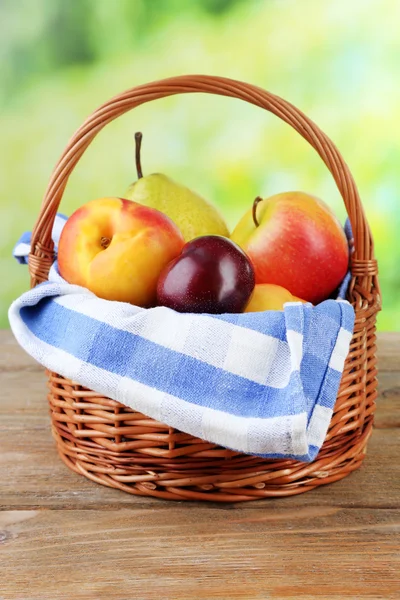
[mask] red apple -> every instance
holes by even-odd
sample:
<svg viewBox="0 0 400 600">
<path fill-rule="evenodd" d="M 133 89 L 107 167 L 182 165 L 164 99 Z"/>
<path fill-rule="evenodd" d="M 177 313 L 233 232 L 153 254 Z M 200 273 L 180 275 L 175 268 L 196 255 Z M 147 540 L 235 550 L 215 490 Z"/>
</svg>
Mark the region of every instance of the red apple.
<svg viewBox="0 0 400 600">
<path fill-rule="evenodd" d="M 221 236 L 210 235 L 196 238 L 185 245 L 181 254 L 170 263 L 163 271 L 158 282 L 157 292 L 158 304 L 171 308 L 179 312 L 187 312 L 217 314 L 242 312 L 249 299 L 255 284 L 253 267 L 244 252 L 232 241 Z"/>
<path fill-rule="evenodd" d="M 146 207 L 129 200 L 111 197 L 96 199 L 86 204 L 73 213 L 64 226 L 60 239 L 58 250 L 58 263 L 61 276 L 70 283 L 84 286 L 100 297 L 109 300 L 124 301 L 144 307 L 155 305 L 157 282 L 161 271 L 173 258 L 179 254 L 184 244 L 184 239 L 179 229 L 166 215 L 155 209 Z"/>
<path fill-rule="evenodd" d="M 249 256 L 254 266 L 257 284 L 269 283 L 284 287 L 293 295 L 315 304 L 328 298 L 339 285 L 347 272 L 349 259 L 348 243 L 342 227 L 330 208 L 320 199 L 302 192 L 287 192 L 278 194 L 257 203 L 245 214 L 232 233 L 231 237 Z"/>
</svg>

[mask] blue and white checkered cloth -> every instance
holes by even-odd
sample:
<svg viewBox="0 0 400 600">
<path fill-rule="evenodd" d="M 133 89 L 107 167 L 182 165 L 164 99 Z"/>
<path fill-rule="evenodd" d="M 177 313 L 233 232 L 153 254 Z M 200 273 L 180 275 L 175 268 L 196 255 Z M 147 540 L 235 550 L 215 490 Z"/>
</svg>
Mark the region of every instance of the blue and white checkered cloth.
<svg viewBox="0 0 400 600">
<path fill-rule="evenodd" d="M 241 452 L 275 458 L 286 457 L 308 462 L 316 457 L 328 429 L 353 331 L 354 309 L 343 299 L 325 301 L 314 307 L 310 304 L 287 303 L 282 311 L 215 315 L 178 313 L 166 307 L 144 309 L 128 304 L 100 299 L 83 287 L 68 284 L 60 276 L 54 262 L 48 281 L 25 293 L 10 306 L 9 320 L 16 339 L 25 350 L 45 367 L 170 426 L 216 444 Z"/>
</svg>

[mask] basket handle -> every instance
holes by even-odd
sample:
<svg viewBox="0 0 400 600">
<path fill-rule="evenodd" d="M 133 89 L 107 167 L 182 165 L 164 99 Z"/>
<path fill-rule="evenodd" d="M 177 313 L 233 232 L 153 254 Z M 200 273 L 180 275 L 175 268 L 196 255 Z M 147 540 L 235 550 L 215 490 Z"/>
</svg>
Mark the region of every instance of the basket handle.
<svg viewBox="0 0 400 600">
<path fill-rule="evenodd" d="M 256 86 L 227 78 L 201 75 L 186 75 L 166 79 L 138 86 L 116 96 L 102 105 L 87 118 L 68 143 L 51 176 L 33 232 L 29 260 L 29 268 L 31 276 L 31 286 L 46 280 L 53 260 L 53 243 L 51 237 L 52 228 L 59 205 L 70 174 L 86 149 L 97 134 L 105 125 L 126 112 L 146 102 L 177 94 L 202 92 L 237 98 L 253 104 L 271 112 L 293 127 L 317 152 L 332 174 L 346 207 L 354 235 L 354 251 L 351 258 L 351 266 L 352 280 L 349 292 L 350 300 L 360 308 L 365 307 L 371 309 L 371 301 L 374 300 L 375 311 L 379 310 L 380 300 L 377 276 L 377 264 L 374 257 L 373 242 L 371 234 L 355 183 L 347 165 L 334 144 L 315 124 L 298 109 L 288 102 Z"/>
</svg>

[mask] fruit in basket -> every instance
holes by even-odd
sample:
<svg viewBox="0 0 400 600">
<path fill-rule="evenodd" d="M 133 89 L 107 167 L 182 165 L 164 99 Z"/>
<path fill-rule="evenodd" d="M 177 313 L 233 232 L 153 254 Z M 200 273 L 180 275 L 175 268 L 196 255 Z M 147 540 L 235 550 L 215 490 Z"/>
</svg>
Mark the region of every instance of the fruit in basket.
<svg viewBox="0 0 400 600">
<path fill-rule="evenodd" d="M 303 300 L 294 296 L 286 289 L 281 286 L 270 284 L 256 284 L 251 297 L 244 311 L 245 312 L 260 312 L 268 310 L 283 310 L 283 307 L 286 302 L 306 302 Z"/>
<path fill-rule="evenodd" d="M 348 269 L 349 253 L 347 240 L 343 229 L 334 214 L 324 202 L 314 196 L 301 192 L 284 192 L 265 199 L 256 198 L 251 209 L 242 217 L 230 237 L 249 255 L 255 269 L 256 283 L 269 283 L 282 286 L 287 289 L 294 295 L 315 304 L 329 297 L 343 279 Z"/>
<path fill-rule="evenodd" d="M 139 131 L 135 136 L 136 144 L 136 163 L 138 180 L 130 186 L 123 197 L 159 210 L 170 217 L 175 224 L 180 228 L 186 242 L 196 237 L 211 234 L 229 237 L 229 232 L 224 220 L 215 207 L 208 202 L 199 195 L 188 188 L 174 181 L 164 174 L 158 173 L 151 174 L 143 177 L 140 159 L 140 152 L 142 135 Z"/>
<path fill-rule="evenodd" d="M 58 263 L 61 276 L 70 283 L 84 286 L 101 298 L 132 303 L 144 307 L 155 305 L 157 283 L 160 272 L 169 262 L 179 254 L 184 244 L 184 240 L 178 228 L 167 216 L 156 210 L 125 199 L 108 197 L 94 200 L 86 204 L 73 213 L 66 223 L 61 234 L 58 251 Z"/>
<path fill-rule="evenodd" d="M 217 314 L 242 312 L 248 301 L 253 290 L 255 281 L 253 268 L 246 254 L 232 241 L 221 236 L 209 236 L 199 237 L 186 244 L 179 255 L 162 272 L 158 283 L 157 292 L 158 304 L 183 312 L 204 313 Z"/>
</svg>

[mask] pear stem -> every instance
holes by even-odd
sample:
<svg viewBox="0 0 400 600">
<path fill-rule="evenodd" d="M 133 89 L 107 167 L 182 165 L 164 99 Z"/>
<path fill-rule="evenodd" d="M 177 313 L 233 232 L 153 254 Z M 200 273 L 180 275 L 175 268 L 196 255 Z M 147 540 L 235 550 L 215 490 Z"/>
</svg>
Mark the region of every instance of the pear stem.
<svg viewBox="0 0 400 600">
<path fill-rule="evenodd" d="M 259 225 L 259 224 L 256 213 L 258 204 L 264 199 L 259 196 L 257 196 L 254 201 L 253 204 L 252 211 L 252 215 L 255 226 L 258 227 Z"/>
<path fill-rule="evenodd" d="M 141 164 L 141 158 L 140 154 L 141 150 L 142 137 L 143 137 L 141 132 L 136 132 L 135 135 L 135 149 L 136 147 L 135 156 L 137 173 L 138 179 L 142 178 L 143 174 Z"/>
</svg>

